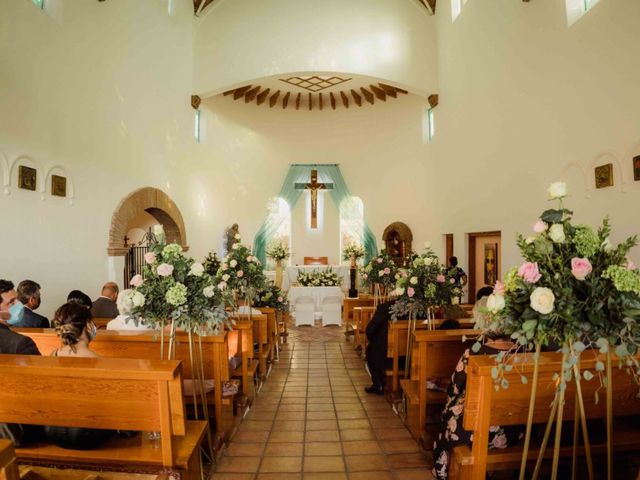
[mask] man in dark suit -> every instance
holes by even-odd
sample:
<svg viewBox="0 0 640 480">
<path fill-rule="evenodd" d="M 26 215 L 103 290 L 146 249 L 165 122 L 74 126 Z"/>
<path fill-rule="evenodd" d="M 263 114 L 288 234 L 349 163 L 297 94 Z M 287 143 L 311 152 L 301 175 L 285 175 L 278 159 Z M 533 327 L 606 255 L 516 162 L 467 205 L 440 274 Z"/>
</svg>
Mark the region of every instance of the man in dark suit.
<svg viewBox="0 0 640 480">
<path fill-rule="evenodd" d="M 108 318 L 112 319 L 118 316 L 119 312 L 116 303 L 117 298 L 119 291 L 118 285 L 113 282 L 108 282 L 103 286 L 100 297 L 93 302 L 91 311 L 93 318 Z"/>
<path fill-rule="evenodd" d="M 13 283 L 7 280 L 0 280 L 0 354 L 15 354 L 36 355 L 40 354 L 33 340 L 28 337 L 24 336 L 12 331 L 9 327 L 10 322 L 19 319 L 16 312 L 24 308 L 21 303 L 17 308 L 19 301 Z"/>
<path fill-rule="evenodd" d="M 17 286 L 17 295 L 18 299 L 24 306 L 24 310 L 23 319 L 18 323 L 13 325 L 14 327 L 29 328 L 49 328 L 50 326 L 49 320 L 45 317 L 36 313 L 35 310 L 40 306 L 41 302 L 40 285 L 32 280 L 24 280 Z"/>
</svg>

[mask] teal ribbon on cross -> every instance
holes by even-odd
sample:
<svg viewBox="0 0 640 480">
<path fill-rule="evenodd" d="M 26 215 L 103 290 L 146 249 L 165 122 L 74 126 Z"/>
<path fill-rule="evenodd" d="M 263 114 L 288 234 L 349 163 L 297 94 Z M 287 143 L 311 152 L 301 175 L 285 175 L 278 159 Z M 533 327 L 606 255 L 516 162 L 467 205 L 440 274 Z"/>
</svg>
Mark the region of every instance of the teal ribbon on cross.
<svg viewBox="0 0 640 480">
<path fill-rule="evenodd" d="M 349 199 L 351 195 L 338 165 L 334 164 L 291 164 L 278 196 L 287 202 L 292 211 L 309 181 L 312 170 L 317 170 L 319 184 L 332 185 L 332 189 L 327 189 L 339 212 L 342 202 Z M 266 265 L 266 248 L 275 235 L 281 225 L 281 221 L 273 218 L 267 218 L 255 235 L 253 248 L 254 254 L 262 263 Z M 365 262 L 377 255 L 377 244 L 375 236 L 365 221 L 363 228 L 363 245 L 367 253 Z"/>
</svg>

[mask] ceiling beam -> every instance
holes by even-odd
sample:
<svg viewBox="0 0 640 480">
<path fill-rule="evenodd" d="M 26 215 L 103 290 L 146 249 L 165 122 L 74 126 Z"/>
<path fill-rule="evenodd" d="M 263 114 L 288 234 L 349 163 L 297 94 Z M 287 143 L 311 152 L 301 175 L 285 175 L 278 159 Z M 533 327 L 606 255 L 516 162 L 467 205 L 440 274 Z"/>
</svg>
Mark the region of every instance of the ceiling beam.
<svg viewBox="0 0 640 480">
<path fill-rule="evenodd" d="M 385 92 L 381 88 L 377 87 L 374 85 L 370 85 L 370 88 L 379 100 L 386 101 L 386 96 Z"/>
<path fill-rule="evenodd" d="M 260 91 L 261 87 L 259 85 L 247 91 L 244 98 L 245 99 L 245 103 L 249 103 L 250 102 L 255 98 L 259 91 Z"/>
<path fill-rule="evenodd" d="M 362 99 L 359 93 L 357 92 L 353 89 L 351 89 L 351 93 L 354 99 L 354 101 L 359 107 L 362 106 Z"/>
<path fill-rule="evenodd" d="M 248 86 L 241 87 L 235 90 L 233 96 L 234 100 L 237 100 L 243 96 L 248 91 L 252 88 L 252 85 L 246 85 Z"/>
<path fill-rule="evenodd" d="M 282 105 L 283 103 L 283 109 L 286 109 L 288 105 L 289 100 L 291 92 L 286 92 L 285 96 L 284 94 Z"/>
<path fill-rule="evenodd" d="M 270 98 L 269 100 L 270 108 L 273 108 L 276 103 L 281 92 L 280 90 L 277 90 Z"/>
<path fill-rule="evenodd" d="M 379 85 L 385 93 L 393 98 L 397 98 L 397 93 L 395 89 L 395 88 L 385 84 L 379 83 Z"/>
<path fill-rule="evenodd" d="M 360 87 L 360 89 L 362 92 L 365 98 L 370 104 L 374 104 L 374 95 L 364 87 Z"/>
<path fill-rule="evenodd" d="M 336 108 L 336 100 L 333 92 L 331 92 L 329 93 L 330 97 L 330 103 L 333 110 L 337 109 Z"/>
<path fill-rule="evenodd" d="M 267 89 L 263 91 L 258 95 L 257 96 L 257 105 L 261 105 L 266 99 L 270 91 L 270 88 L 267 88 Z"/>
<path fill-rule="evenodd" d="M 296 100 L 295 105 L 296 110 L 299 110 L 301 98 L 301 93 L 298 93 Z"/>
<path fill-rule="evenodd" d="M 340 94 L 344 105 L 348 110 L 349 106 L 349 100 L 347 96 L 344 91 L 340 91 Z"/>
</svg>

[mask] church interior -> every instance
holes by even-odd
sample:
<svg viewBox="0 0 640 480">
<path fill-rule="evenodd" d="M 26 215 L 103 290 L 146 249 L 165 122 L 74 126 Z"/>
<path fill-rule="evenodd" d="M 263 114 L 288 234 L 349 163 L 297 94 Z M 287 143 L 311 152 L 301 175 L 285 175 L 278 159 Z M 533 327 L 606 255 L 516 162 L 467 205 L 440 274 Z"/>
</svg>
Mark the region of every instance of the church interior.
<svg viewBox="0 0 640 480">
<path fill-rule="evenodd" d="M 0 277 L 0 480 L 104 479 L 267 480 L 558 479 L 640 479 L 640 268 L 640 216 L 640 2 L 633 0 L 0 0 L 0 205 L 3 215 Z"/>
</svg>

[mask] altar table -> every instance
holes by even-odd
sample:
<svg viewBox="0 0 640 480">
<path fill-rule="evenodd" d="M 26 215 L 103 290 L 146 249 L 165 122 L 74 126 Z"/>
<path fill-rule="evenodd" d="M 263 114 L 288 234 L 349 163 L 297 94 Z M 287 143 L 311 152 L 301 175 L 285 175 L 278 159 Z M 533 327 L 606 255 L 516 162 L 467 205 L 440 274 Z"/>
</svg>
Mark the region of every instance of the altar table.
<svg viewBox="0 0 640 480">
<path fill-rule="evenodd" d="M 301 297 L 308 296 L 314 299 L 315 308 L 315 312 L 321 312 L 322 308 L 322 303 L 325 298 L 334 297 L 344 298 L 344 294 L 340 287 L 328 286 L 330 287 L 291 287 L 289 291 L 288 296 L 292 310 L 296 309 L 295 308 L 296 299 Z"/>
<path fill-rule="evenodd" d="M 293 285 L 297 283 L 298 273 L 303 272 L 308 273 L 316 271 L 327 271 L 330 267 L 332 271 L 342 278 L 342 288 L 346 290 L 349 286 L 350 267 L 347 265 L 334 265 L 330 266 L 322 265 L 311 265 L 307 266 L 289 266 L 284 270 L 282 289 L 285 291 L 289 290 Z"/>
</svg>

